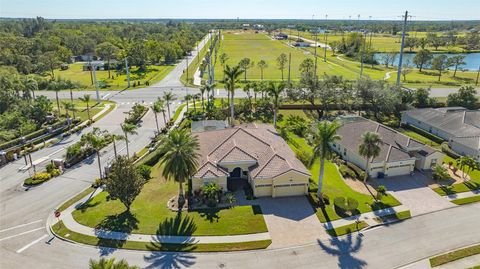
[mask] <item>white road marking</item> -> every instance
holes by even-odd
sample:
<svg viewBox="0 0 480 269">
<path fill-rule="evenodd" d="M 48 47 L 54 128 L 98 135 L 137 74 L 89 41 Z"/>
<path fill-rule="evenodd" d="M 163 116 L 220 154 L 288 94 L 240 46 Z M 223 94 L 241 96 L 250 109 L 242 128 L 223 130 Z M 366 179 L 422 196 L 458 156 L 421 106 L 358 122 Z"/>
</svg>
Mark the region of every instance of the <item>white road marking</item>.
<svg viewBox="0 0 480 269">
<path fill-rule="evenodd" d="M 33 245 L 37 243 L 48 236 L 48 234 L 46 234 L 41 237 L 37 239 L 26 245 L 20 249 L 15 252 L 18 254 L 22 252 Z"/>
<path fill-rule="evenodd" d="M 104 100 L 112 93 L 109 93 L 107 94 L 100 99 Z"/>
<path fill-rule="evenodd" d="M 3 232 L 18 228 L 29 225 L 43 221 L 41 219 L 39 220 L 33 221 L 28 223 L 22 224 L 5 229 L 1 230 L 0 229 L 0 233 Z"/>
<path fill-rule="evenodd" d="M 45 229 L 45 227 L 41 227 L 41 228 L 34 229 L 29 231 L 23 232 L 19 234 L 14 235 L 3 238 L 0 239 L 0 241 L 2 241 L 16 237 L 30 233 L 43 229 Z"/>
</svg>

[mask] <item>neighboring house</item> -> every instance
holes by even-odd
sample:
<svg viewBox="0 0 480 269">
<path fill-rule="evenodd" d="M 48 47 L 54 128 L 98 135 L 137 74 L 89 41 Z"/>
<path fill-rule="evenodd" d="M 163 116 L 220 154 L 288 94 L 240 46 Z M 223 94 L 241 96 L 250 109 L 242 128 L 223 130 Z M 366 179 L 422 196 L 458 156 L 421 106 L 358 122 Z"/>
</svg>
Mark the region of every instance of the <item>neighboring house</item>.
<svg viewBox="0 0 480 269">
<path fill-rule="evenodd" d="M 288 39 L 288 35 L 284 33 L 277 33 L 274 37 L 275 39 L 280 40 L 286 40 Z"/>
<path fill-rule="evenodd" d="M 345 160 L 351 162 L 356 165 L 365 170 L 366 168 L 366 159 L 359 154 L 359 147 L 362 143 L 362 135 L 367 132 L 375 132 L 379 134 L 383 142 L 380 146 L 381 150 L 379 156 L 375 158 L 371 161 L 369 175 L 372 177 L 385 177 L 407 175 L 414 171 L 415 168 L 421 170 L 429 170 L 434 164 L 441 164 L 444 157 L 444 154 L 388 127 L 373 121 L 357 116 L 345 116 L 340 118 L 342 125 L 338 132 L 342 139 L 332 145 L 333 149 Z"/>
<path fill-rule="evenodd" d="M 101 70 L 105 70 L 105 62 L 103 61 L 91 61 L 83 64 L 83 71 L 89 71 L 94 70 L 91 68 L 95 67 L 95 70 L 99 71 Z"/>
<path fill-rule="evenodd" d="M 261 124 L 251 124 L 194 133 L 198 138 L 200 146 L 200 154 L 199 169 L 192 179 L 193 189 L 198 190 L 203 186 L 214 181 L 225 190 L 234 190 L 251 186 L 254 196 L 259 197 L 263 196 L 274 197 L 301 195 L 306 195 L 308 191 L 309 179 L 311 175 L 304 165 L 296 158 L 294 153 L 271 125 Z"/>
<path fill-rule="evenodd" d="M 446 140 L 449 144 L 453 151 L 461 155 L 466 155 L 471 156 L 480 161 L 480 110 L 468 110 L 462 107 L 435 108 L 415 109 L 402 112 L 402 124 L 409 124 Z"/>
<path fill-rule="evenodd" d="M 90 52 L 85 54 L 73 56 L 73 62 L 91 61 L 96 60 L 97 60 L 97 57 L 95 53 L 94 52 Z"/>
</svg>

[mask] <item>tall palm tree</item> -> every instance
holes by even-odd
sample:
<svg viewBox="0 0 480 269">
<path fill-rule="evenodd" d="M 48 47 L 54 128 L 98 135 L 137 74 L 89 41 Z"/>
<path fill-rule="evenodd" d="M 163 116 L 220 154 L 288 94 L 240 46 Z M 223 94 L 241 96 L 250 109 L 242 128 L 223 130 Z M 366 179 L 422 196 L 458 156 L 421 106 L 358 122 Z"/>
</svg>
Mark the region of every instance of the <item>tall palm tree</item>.
<svg viewBox="0 0 480 269">
<path fill-rule="evenodd" d="M 140 269 L 140 267 L 134 266 L 130 266 L 127 261 L 123 259 L 118 262 L 115 261 L 115 258 L 107 259 L 102 257 L 97 261 L 90 259 L 89 262 L 89 269 Z"/>
<path fill-rule="evenodd" d="M 311 163 L 318 158 L 320 159 L 320 164 L 318 182 L 318 188 L 317 195 L 320 199 L 322 190 L 324 174 L 325 164 L 325 159 L 331 158 L 333 152 L 331 148 L 331 144 L 342 138 L 336 133 L 342 125 L 337 121 L 329 122 L 331 121 L 320 121 L 314 129 L 311 136 L 311 144 L 314 146 L 313 151 L 313 155 L 311 161 Z"/>
<path fill-rule="evenodd" d="M 189 101 L 192 100 L 192 95 L 190 94 L 186 94 L 184 97 L 184 100 L 186 103 L 187 112 L 189 109 Z"/>
<path fill-rule="evenodd" d="M 48 89 L 51 90 L 55 91 L 56 98 L 57 110 L 57 114 L 59 118 L 61 113 L 60 108 L 60 104 L 59 100 L 58 93 L 61 89 L 61 87 L 59 83 L 55 81 L 51 81 L 48 86 Z"/>
<path fill-rule="evenodd" d="M 285 89 L 285 84 L 283 83 L 276 84 L 272 82 L 271 82 L 268 87 L 267 90 L 268 94 L 272 97 L 273 101 L 274 109 L 274 125 L 275 129 L 277 127 L 276 122 L 277 124 L 277 114 L 279 103 L 280 98 L 282 93 Z"/>
<path fill-rule="evenodd" d="M 35 91 L 39 90 L 38 89 L 38 84 L 36 80 L 31 76 L 27 76 L 27 77 L 25 81 L 25 88 L 26 92 L 30 93 L 32 94 L 32 98 L 35 99 Z"/>
<path fill-rule="evenodd" d="M 87 94 L 86 94 L 84 95 L 82 96 L 84 97 L 79 97 L 79 99 L 83 102 L 85 102 L 87 107 L 87 112 L 88 118 L 91 122 L 90 109 L 90 108 L 89 104 L 91 100 L 91 95 Z"/>
<path fill-rule="evenodd" d="M 168 116 L 169 120 L 171 119 L 171 115 L 170 106 L 171 103 L 176 100 L 176 96 L 171 91 L 169 92 L 164 92 L 163 97 L 163 99 L 166 103 L 168 112 Z"/>
<path fill-rule="evenodd" d="M 268 64 L 265 62 L 267 61 L 261 60 L 257 63 L 258 68 L 260 68 L 261 72 L 261 79 L 263 82 L 264 74 L 263 76 L 264 72 L 264 69 L 268 68 Z"/>
<path fill-rule="evenodd" d="M 230 93 L 231 101 L 230 100 L 231 119 L 231 123 L 233 126 L 235 117 L 234 112 L 234 93 L 236 85 L 239 79 L 239 77 L 243 72 L 244 71 L 238 65 L 233 67 L 228 66 L 227 64 L 224 71 L 225 77 L 224 81 L 226 90 Z"/>
<path fill-rule="evenodd" d="M 151 107 L 155 117 L 155 121 L 157 130 L 157 134 L 160 134 L 160 131 L 158 121 L 158 113 L 162 112 L 161 111 L 161 107 L 158 101 L 155 101 Z"/>
<path fill-rule="evenodd" d="M 159 108 L 159 112 L 162 113 L 163 118 L 164 122 L 164 125 L 167 126 L 166 111 L 165 107 L 166 105 L 165 101 L 161 98 L 158 98 L 156 102 L 156 103 Z"/>
<path fill-rule="evenodd" d="M 104 144 L 104 139 L 105 139 L 101 134 L 100 136 L 99 130 L 98 128 L 94 128 L 92 132 L 87 134 L 86 136 L 86 140 L 89 145 L 95 150 L 97 157 L 99 171 L 99 175 L 100 179 L 103 179 L 103 172 L 102 174 L 100 155 L 100 151 Z"/>
<path fill-rule="evenodd" d="M 204 93 L 206 92 L 207 86 L 208 85 L 203 85 L 205 86 L 200 87 L 201 100 L 202 106 L 202 110 L 205 110 L 204 99 Z"/>
<path fill-rule="evenodd" d="M 183 182 L 188 179 L 189 187 L 189 193 L 191 194 L 192 190 L 191 177 L 197 172 L 199 153 L 198 154 L 199 144 L 196 136 L 192 136 L 187 130 L 175 129 L 168 136 L 165 140 L 161 148 L 163 155 L 160 162 L 163 167 L 162 175 L 167 179 L 173 179 L 179 183 L 179 204 L 184 204 L 184 197 Z"/>
<path fill-rule="evenodd" d="M 73 104 L 74 103 L 66 102 L 62 102 L 62 105 L 65 111 L 65 115 L 67 119 L 71 117 L 70 116 L 69 111 L 71 111 Z"/>
<path fill-rule="evenodd" d="M 117 154 L 116 141 L 119 140 L 125 140 L 125 137 L 121 135 L 112 134 L 111 137 L 112 135 L 112 140 L 114 152 L 114 155 L 115 159 L 117 158 Z"/>
<path fill-rule="evenodd" d="M 127 155 L 128 159 L 130 157 L 129 150 L 129 144 L 128 135 L 133 135 L 137 134 L 137 130 L 136 132 L 137 127 L 136 125 L 128 123 L 125 123 L 121 124 L 122 131 L 124 132 L 126 144 Z"/>
<path fill-rule="evenodd" d="M 360 155 L 366 158 L 366 169 L 364 177 L 364 182 L 365 184 L 369 176 L 370 165 L 370 161 L 375 158 L 379 156 L 381 150 L 380 145 L 384 143 L 378 133 L 374 132 L 367 132 L 362 135 L 361 140 L 362 138 L 362 143 L 359 147 L 359 151 Z"/>
</svg>

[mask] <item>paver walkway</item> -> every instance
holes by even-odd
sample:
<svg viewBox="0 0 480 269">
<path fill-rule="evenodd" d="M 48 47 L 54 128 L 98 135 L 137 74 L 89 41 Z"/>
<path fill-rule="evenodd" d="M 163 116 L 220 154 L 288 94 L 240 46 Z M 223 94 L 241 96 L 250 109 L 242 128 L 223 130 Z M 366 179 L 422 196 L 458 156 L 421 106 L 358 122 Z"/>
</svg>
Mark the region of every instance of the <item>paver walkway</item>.
<svg viewBox="0 0 480 269">
<path fill-rule="evenodd" d="M 466 198 L 480 195 L 480 190 L 472 190 L 474 191 L 470 191 L 458 193 L 450 195 L 444 196 L 446 199 L 450 201 L 458 199 Z"/>
<path fill-rule="evenodd" d="M 100 193 L 102 189 L 98 188 L 93 194 L 87 196 L 65 210 L 62 213 L 59 219 L 51 220 L 50 222 L 50 226 L 55 224 L 59 220 L 63 221 L 63 223 L 69 230 L 86 235 L 105 239 L 126 240 L 140 242 L 152 242 L 178 244 L 199 244 L 222 243 L 233 243 L 255 241 L 266 240 L 270 240 L 270 235 L 268 232 L 262 233 L 239 235 L 223 236 L 180 236 L 160 235 L 138 234 L 131 234 L 106 230 L 95 229 L 81 224 L 75 221 L 71 213 L 80 205 Z"/>
</svg>

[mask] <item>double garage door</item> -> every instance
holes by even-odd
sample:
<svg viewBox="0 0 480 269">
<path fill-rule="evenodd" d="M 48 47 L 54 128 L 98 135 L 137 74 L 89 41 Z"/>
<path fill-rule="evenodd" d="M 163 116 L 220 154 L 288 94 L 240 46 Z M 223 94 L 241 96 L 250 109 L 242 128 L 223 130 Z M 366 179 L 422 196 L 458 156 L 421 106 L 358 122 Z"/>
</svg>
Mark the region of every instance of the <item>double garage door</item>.
<svg viewBox="0 0 480 269">
<path fill-rule="evenodd" d="M 276 197 L 291 196 L 305 195 L 306 184 L 302 183 L 297 183 L 295 184 L 288 184 L 274 185 L 273 188 L 274 196 Z"/>
</svg>

